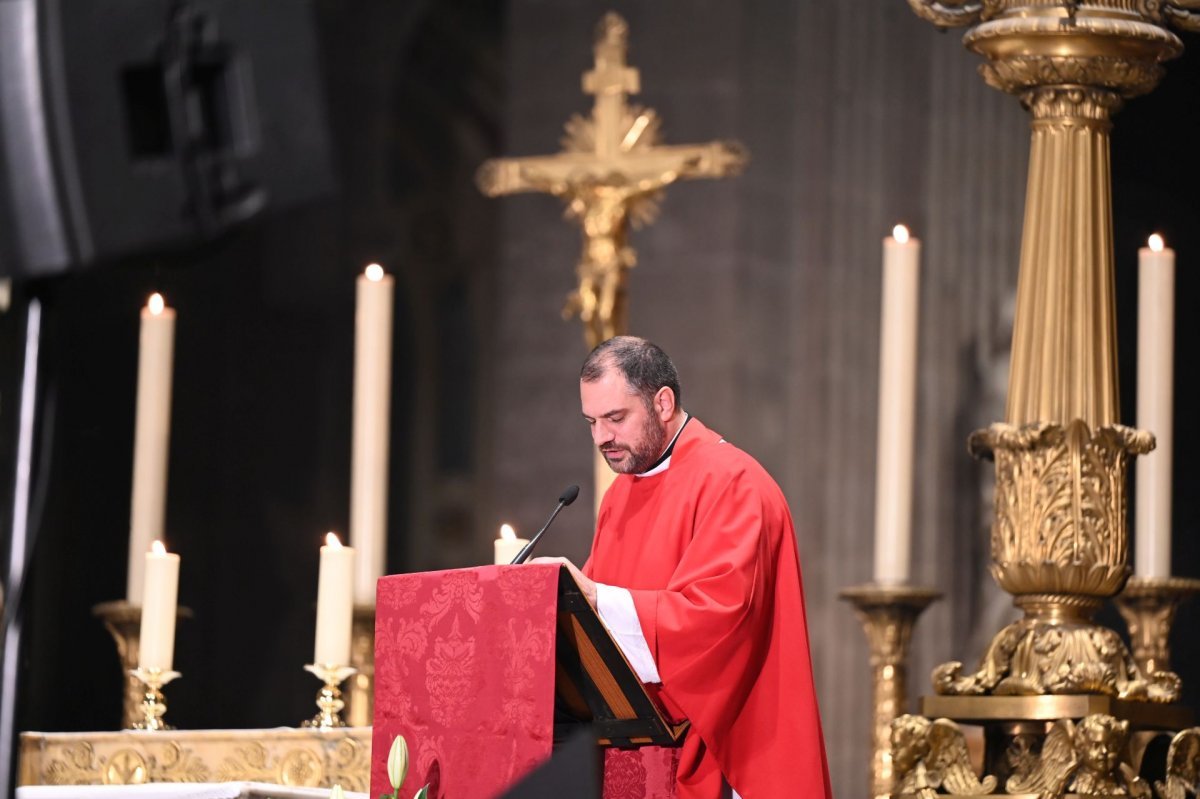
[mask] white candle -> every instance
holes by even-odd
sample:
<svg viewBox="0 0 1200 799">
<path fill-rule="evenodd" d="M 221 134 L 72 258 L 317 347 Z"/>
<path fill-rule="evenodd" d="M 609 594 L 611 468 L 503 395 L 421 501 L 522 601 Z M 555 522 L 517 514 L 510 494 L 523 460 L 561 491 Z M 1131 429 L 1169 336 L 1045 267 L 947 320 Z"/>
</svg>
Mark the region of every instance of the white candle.
<svg viewBox="0 0 1200 799">
<path fill-rule="evenodd" d="M 166 306 L 162 295 L 154 293 L 141 313 L 132 490 L 131 497 L 129 553 L 127 576 L 127 601 L 134 605 L 142 605 L 145 555 L 152 541 L 164 534 L 171 396 L 175 310 Z"/>
<path fill-rule="evenodd" d="M 920 243 L 900 224 L 883 242 L 883 267 L 875 518 L 874 578 L 877 582 L 894 584 L 907 582 L 910 574 L 912 480 L 915 413 L 919 265 Z"/>
<path fill-rule="evenodd" d="M 1162 236 L 1155 234 L 1139 252 L 1138 376 L 1137 385 L 1137 426 L 1154 434 L 1157 440 L 1157 449 L 1136 459 L 1135 571 L 1139 577 L 1168 578 L 1171 572 L 1171 500 L 1173 415 L 1173 388 L 1175 255 L 1172 249 L 1164 247 Z"/>
<path fill-rule="evenodd" d="M 377 579 L 384 574 L 386 557 L 387 493 L 392 331 L 394 280 L 377 264 L 370 264 L 357 281 L 357 289 L 350 525 L 350 542 L 361 552 L 354 578 L 354 599 L 358 604 L 374 605 Z"/>
<path fill-rule="evenodd" d="M 144 599 L 141 612 L 138 665 L 143 670 L 157 669 L 163 671 L 171 671 L 173 663 L 180 555 L 167 552 L 161 541 L 155 540 L 150 548 L 142 557 L 144 564 Z"/>
<path fill-rule="evenodd" d="M 354 595 L 352 590 L 354 574 L 355 549 L 342 546 L 333 532 L 326 535 L 326 544 L 321 547 L 317 607 L 317 620 L 314 650 L 314 665 L 344 666 L 349 664 L 350 656 Z"/>
<path fill-rule="evenodd" d="M 528 539 L 517 537 L 514 528 L 506 523 L 500 526 L 499 536 L 494 542 L 494 565 L 506 565 L 511 563 L 513 559 L 528 542 Z"/>
</svg>

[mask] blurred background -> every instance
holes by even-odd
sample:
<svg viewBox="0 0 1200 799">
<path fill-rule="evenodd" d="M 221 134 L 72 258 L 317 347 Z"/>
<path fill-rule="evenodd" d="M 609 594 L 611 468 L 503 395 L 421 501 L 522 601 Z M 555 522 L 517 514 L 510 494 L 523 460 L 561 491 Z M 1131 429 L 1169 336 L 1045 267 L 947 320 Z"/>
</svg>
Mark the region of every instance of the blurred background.
<svg viewBox="0 0 1200 799">
<path fill-rule="evenodd" d="M 680 368 L 687 409 L 761 461 L 783 487 L 796 518 L 818 687 L 837 795 L 866 789 L 870 680 L 865 641 L 837 590 L 871 579 L 882 238 L 901 221 L 923 241 L 913 579 L 947 594 L 917 625 L 909 694 L 929 693 L 929 669 L 950 658 L 972 663 L 1012 610 L 987 573 L 991 470 L 966 455 L 966 434 L 1002 417 L 1028 149 L 1028 117 L 1015 100 L 985 87 L 957 33 L 938 33 L 897 0 L 716 2 L 708 0 L 409 0 L 192 0 L 0 0 L 0 274 L 11 281 L 0 321 L 0 541 L 10 538 L 19 390 L 29 303 L 42 308 L 41 366 L 28 581 L 15 611 L 23 622 L 15 729 L 53 731 L 116 729 L 123 690 L 115 647 L 91 607 L 125 595 L 139 310 L 156 290 L 177 310 L 166 541 L 182 558 L 180 600 L 195 616 L 179 625 L 170 719 L 182 729 L 290 726 L 311 715 L 315 681 L 301 669 L 311 658 L 319 546 L 325 531 L 348 529 L 355 277 L 373 260 L 396 277 L 387 570 L 391 573 L 486 564 L 502 521 L 532 533 L 570 482 L 585 488 L 541 548 L 582 561 L 590 544 L 592 449 L 578 409 L 577 372 L 586 352 L 579 323 L 560 318 L 579 249 L 578 232 L 548 195 L 486 200 L 474 186 L 474 172 L 487 157 L 555 153 L 568 115 L 591 110 L 579 76 L 592 65 L 592 29 L 606 10 L 619 11 L 631 25 L 631 64 L 641 70 L 640 102 L 660 112 L 668 144 L 738 138 L 752 155 L 744 176 L 671 186 L 658 221 L 631 236 L 639 261 L 630 278 L 631 331 L 662 344 Z M 1200 55 L 1187 51 L 1153 94 L 1130 102 L 1117 117 L 1111 141 L 1123 421 L 1136 423 L 1137 249 L 1157 230 L 1177 252 L 1174 574 L 1200 577 L 1198 467 L 1186 455 L 1200 443 L 1200 420 L 1186 411 L 1200 383 L 1186 367 L 1200 324 L 1186 309 L 1198 288 L 1197 167 L 1184 148 L 1199 130 Z M 1200 644 L 1179 634 L 1172 653 L 1188 705 L 1200 704 Z M 198 66 L 197 102 L 181 108 L 161 78 L 182 63 Z M 184 114 L 192 139 L 171 140 L 172 114 Z M 1195 626 L 1200 608 L 1184 605 L 1176 629 Z"/>
</svg>

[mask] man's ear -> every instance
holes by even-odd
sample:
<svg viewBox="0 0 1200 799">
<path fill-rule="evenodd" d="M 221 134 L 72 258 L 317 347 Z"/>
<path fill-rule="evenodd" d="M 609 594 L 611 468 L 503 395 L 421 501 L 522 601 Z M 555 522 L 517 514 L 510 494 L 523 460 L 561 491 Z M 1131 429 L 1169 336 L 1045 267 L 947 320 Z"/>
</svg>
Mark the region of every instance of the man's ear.
<svg viewBox="0 0 1200 799">
<path fill-rule="evenodd" d="M 658 390 L 654 398 L 654 408 L 661 421 L 665 423 L 674 416 L 676 409 L 675 395 L 671 388 L 664 386 Z"/>
</svg>

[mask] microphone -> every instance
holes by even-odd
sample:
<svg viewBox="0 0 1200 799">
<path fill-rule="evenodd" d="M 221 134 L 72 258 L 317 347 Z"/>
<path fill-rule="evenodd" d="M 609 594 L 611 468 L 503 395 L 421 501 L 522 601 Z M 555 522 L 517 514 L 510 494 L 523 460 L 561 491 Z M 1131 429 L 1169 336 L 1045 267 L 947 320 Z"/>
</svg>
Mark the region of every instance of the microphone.
<svg viewBox="0 0 1200 799">
<path fill-rule="evenodd" d="M 526 561 L 540 538 L 554 520 L 562 508 L 573 503 L 577 497 L 580 489 L 578 485 L 570 485 L 560 496 L 556 507 L 545 524 L 519 552 L 509 565 L 521 564 Z"/>
</svg>

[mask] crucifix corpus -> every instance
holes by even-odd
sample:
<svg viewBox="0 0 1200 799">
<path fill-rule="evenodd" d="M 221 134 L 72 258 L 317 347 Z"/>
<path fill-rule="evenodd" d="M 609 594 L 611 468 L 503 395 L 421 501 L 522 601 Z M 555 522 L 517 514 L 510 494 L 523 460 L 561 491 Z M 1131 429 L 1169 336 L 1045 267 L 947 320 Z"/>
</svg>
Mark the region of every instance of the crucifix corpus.
<svg viewBox="0 0 1200 799">
<path fill-rule="evenodd" d="M 568 295 L 563 318 L 579 317 L 583 324 L 586 344 L 591 348 L 613 336 L 627 333 L 626 271 L 636 263 L 636 254 L 628 242 L 628 226 L 640 227 L 655 220 L 664 187 L 680 179 L 718 178 L 739 173 L 747 161 L 746 151 L 738 142 L 718 141 L 693 145 L 661 146 L 661 122 L 654 110 L 626 103 L 627 95 L 640 92 L 639 71 L 627 65 L 628 23 L 612 11 L 604 16 L 595 31 L 595 67 L 583 75 L 583 91 L 596 96 L 592 116 L 573 115 L 566 124 L 562 152 L 555 155 L 491 159 L 482 164 L 476 179 L 481 190 L 489 197 L 526 192 L 546 192 L 564 200 L 567 217 L 580 223 L 583 249 L 577 265 L 578 287 Z"/>
</svg>

